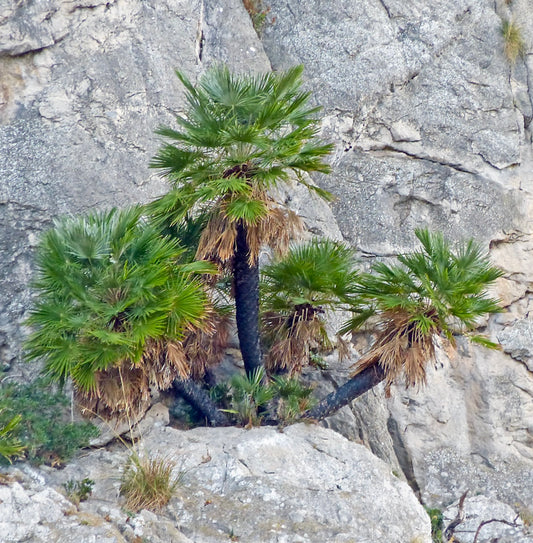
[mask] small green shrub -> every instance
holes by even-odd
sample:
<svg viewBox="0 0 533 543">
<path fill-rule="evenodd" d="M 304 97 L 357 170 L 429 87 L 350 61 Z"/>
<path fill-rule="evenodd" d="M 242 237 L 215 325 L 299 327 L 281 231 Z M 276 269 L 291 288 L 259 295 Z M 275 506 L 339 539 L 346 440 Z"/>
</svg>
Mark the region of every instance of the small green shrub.
<svg viewBox="0 0 533 543">
<path fill-rule="evenodd" d="M 274 395 L 277 399 L 276 418 L 285 424 L 295 422 L 303 413 L 312 408 L 316 404 L 316 400 L 312 395 L 313 388 L 304 386 L 300 383 L 297 378 L 290 378 L 283 376 L 278 376 L 273 378 L 272 387 L 274 391 Z"/>
<path fill-rule="evenodd" d="M 270 7 L 265 6 L 262 0 L 243 0 L 243 4 L 245 8 L 250 16 L 253 26 L 257 33 L 260 35 L 264 25 L 266 21 L 267 16 L 270 11 Z"/>
<path fill-rule="evenodd" d="M 252 376 L 237 375 L 232 378 L 229 384 L 218 384 L 210 390 L 211 397 L 220 407 L 224 411 L 233 415 L 237 423 L 247 427 L 259 426 L 265 417 L 277 421 L 281 424 L 289 424 L 294 422 L 306 411 L 315 405 L 316 400 L 312 395 L 313 387 L 306 387 L 299 382 L 297 377 L 281 376 L 273 376 L 269 383 L 263 368 L 258 368 Z"/>
<path fill-rule="evenodd" d="M 431 521 L 432 541 L 435 543 L 442 543 L 443 537 L 443 515 L 441 510 L 437 508 L 426 508 L 426 512 L 427 512 L 429 516 Z"/>
<path fill-rule="evenodd" d="M 267 404 L 274 396 L 274 391 L 272 387 L 265 383 L 265 371 L 263 367 L 258 367 L 251 376 L 240 375 L 236 375 L 231 379 L 230 397 L 230 409 L 223 410 L 235 415 L 238 422 L 248 427 L 260 425 L 263 418 L 261 411 L 265 409 Z"/>
<path fill-rule="evenodd" d="M 88 478 L 84 478 L 81 481 L 72 479 L 66 482 L 63 486 L 66 492 L 67 496 L 71 501 L 77 505 L 81 502 L 86 501 L 91 494 L 94 486 L 94 481 Z"/>
<path fill-rule="evenodd" d="M 310 365 L 320 370 L 327 370 L 329 366 L 328 362 L 318 353 L 314 352 L 310 352 L 309 357 L 309 365 Z"/>
<path fill-rule="evenodd" d="M 0 388 L 0 427 L 5 426 L 15 415 L 20 416 L 20 421 L 12 430 L 12 437 L 18 440 L 25 449 L 25 458 L 32 463 L 37 464 L 61 465 L 67 460 L 80 448 L 88 445 L 91 438 L 98 436 L 98 429 L 90 423 L 82 423 L 68 422 L 68 410 L 69 400 L 64 394 L 57 392 L 46 386 L 43 381 L 39 380 L 27 385 L 12 384 Z"/>
<path fill-rule="evenodd" d="M 176 465 L 173 461 L 163 458 L 149 458 L 141 456 L 133 452 L 130 456 L 125 467 L 120 488 L 120 494 L 126 498 L 126 509 L 137 512 L 143 509 L 157 511 L 167 504 L 175 494 L 183 474 L 173 475 Z"/>
<path fill-rule="evenodd" d="M 522 35 L 521 29 L 516 22 L 507 19 L 502 21 L 501 31 L 504 39 L 504 51 L 509 61 L 514 64 L 519 56 L 524 56 L 526 49 L 526 45 Z"/>
</svg>

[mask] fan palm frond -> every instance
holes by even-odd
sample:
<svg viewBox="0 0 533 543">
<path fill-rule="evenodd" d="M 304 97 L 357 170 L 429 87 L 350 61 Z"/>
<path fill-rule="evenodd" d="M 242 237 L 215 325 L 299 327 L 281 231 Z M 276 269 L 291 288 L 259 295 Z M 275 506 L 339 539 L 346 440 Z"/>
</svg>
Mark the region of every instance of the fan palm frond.
<svg viewBox="0 0 533 543">
<path fill-rule="evenodd" d="M 11 463 L 13 457 L 21 455 L 25 448 L 19 439 L 14 434 L 14 432 L 20 423 L 22 418 L 20 415 L 16 415 L 5 424 L 0 426 L 0 455 Z"/>
<path fill-rule="evenodd" d="M 261 75 L 234 75 L 224 66 L 217 66 L 207 71 L 195 86 L 182 72 L 176 72 L 185 89 L 188 106 L 186 116 L 177 116 L 178 129 L 162 128 L 157 132 L 167 140 L 150 163 L 152 167 L 160 169 L 173 185 L 172 193 L 161 197 L 147 207 L 153 215 L 179 218 L 186 211 L 197 206 L 214 206 L 228 219 L 228 223 L 241 222 L 247 226 L 255 226 L 276 208 L 267 204 L 266 192 L 282 183 L 289 183 L 289 170 L 298 172 L 311 171 L 329 172 L 329 167 L 324 161 L 324 157 L 331 152 L 332 147 L 316 140 L 319 124 L 315 117 L 318 109 L 308 106 L 309 94 L 300 90 L 302 70 L 300 66 L 281 73 L 269 73 Z M 215 246 L 220 249 L 222 260 L 227 260 L 229 241 Z M 326 192 L 317 188 L 321 196 L 327 196 Z M 254 259 L 258 253 L 252 251 Z"/>
</svg>

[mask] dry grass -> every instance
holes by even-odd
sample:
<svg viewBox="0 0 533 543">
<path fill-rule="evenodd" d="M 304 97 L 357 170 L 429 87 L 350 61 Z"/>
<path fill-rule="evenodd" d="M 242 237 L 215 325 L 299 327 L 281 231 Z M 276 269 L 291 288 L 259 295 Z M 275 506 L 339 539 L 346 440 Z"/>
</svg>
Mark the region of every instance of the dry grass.
<svg viewBox="0 0 533 543">
<path fill-rule="evenodd" d="M 262 0 L 243 0 L 243 4 L 245 8 L 249 14 L 253 24 L 254 28 L 258 34 L 260 34 L 264 24 L 265 24 L 266 18 L 271 8 L 265 6 Z"/>
<path fill-rule="evenodd" d="M 503 20 L 501 30 L 504 40 L 504 51 L 506 56 L 511 63 L 514 64 L 519 56 L 524 56 L 526 52 L 526 45 L 522 35 L 522 31 L 519 25 L 512 20 Z"/>
<path fill-rule="evenodd" d="M 165 458 L 148 458 L 132 453 L 125 467 L 120 488 L 120 494 L 124 496 L 126 500 L 125 506 L 128 510 L 135 511 L 146 509 L 153 511 L 160 511 L 175 494 L 181 479 L 181 474 L 174 476 L 175 462 Z"/>
</svg>

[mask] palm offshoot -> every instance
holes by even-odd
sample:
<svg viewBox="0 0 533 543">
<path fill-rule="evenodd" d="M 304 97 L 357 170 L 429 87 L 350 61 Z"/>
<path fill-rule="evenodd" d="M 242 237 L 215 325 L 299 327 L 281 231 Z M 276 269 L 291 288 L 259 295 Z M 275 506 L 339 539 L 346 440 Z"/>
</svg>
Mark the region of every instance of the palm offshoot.
<svg viewBox="0 0 533 543">
<path fill-rule="evenodd" d="M 427 364 L 434 359 L 436 342 L 440 338 L 455 346 L 454 334 L 461 333 L 474 342 L 490 347 L 497 346 L 484 337 L 473 333 L 479 319 L 487 315 L 501 310 L 497 300 L 487 295 L 486 289 L 503 274 L 499 268 L 494 267 L 478 245 L 471 240 L 463 244 L 455 252 L 441 234 L 418 228 L 415 233 L 422 246 L 421 250 L 398 256 L 399 264 L 391 265 L 377 263 L 370 274 L 363 274 L 356 288 L 359 299 L 354 308 L 354 316 L 340 332 L 356 330 L 372 318 L 378 331 L 375 343 L 356 365 L 351 379 L 306 414 L 312 418 L 323 418 L 345 405 L 380 382 L 385 381 L 387 388 L 403 374 L 406 386 L 425 384 Z"/>
</svg>

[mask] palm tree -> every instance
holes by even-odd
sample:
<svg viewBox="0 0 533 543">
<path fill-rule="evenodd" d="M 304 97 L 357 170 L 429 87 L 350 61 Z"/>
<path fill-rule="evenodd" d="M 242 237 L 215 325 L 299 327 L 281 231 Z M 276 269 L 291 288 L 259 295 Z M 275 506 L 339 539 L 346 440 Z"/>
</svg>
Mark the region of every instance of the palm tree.
<svg viewBox="0 0 533 543">
<path fill-rule="evenodd" d="M 183 73 L 176 72 L 185 89 L 188 107 L 184 116 L 177 116 L 178 129 L 162 128 L 157 132 L 167 140 L 152 161 L 150 166 L 161 169 L 172 185 L 172 190 L 152 203 L 148 208 L 155 221 L 178 223 L 188 214 L 195 216 L 206 212 L 209 218 L 199 242 L 197 258 L 212 260 L 232 272 L 239 342 L 246 370 L 250 376 L 262 363 L 259 335 L 259 280 L 258 257 L 261 246 L 266 244 L 282 251 L 301 226 L 298 216 L 275 201 L 272 191 L 290 181 L 290 171 L 297 173 L 300 181 L 324 198 L 328 193 L 307 183 L 300 173 L 305 172 L 329 172 L 329 167 L 323 160 L 332 148 L 317 140 L 318 122 L 314 117 L 319 108 L 308 107 L 309 93 L 300 91 L 302 66 L 277 74 L 234 76 L 225 66 L 208 69 L 195 87 Z"/>
<path fill-rule="evenodd" d="M 203 287 L 193 274 L 214 272 L 213 266 L 205 262 L 181 265 L 180 260 L 183 250 L 174 240 L 160 236 L 158 231 L 143 221 L 140 206 L 120 211 L 96 212 L 87 216 L 60 220 L 43 236 L 37 255 L 38 276 L 35 285 L 37 297 L 27 323 L 35 328 L 27 343 L 29 359 L 45 359 L 45 373 L 62 384 L 69 376 L 73 380 L 79 401 L 85 409 L 103 416 L 119 415 L 125 417 L 143 413 L 149 403 L 150 389 L 164 389 L 169 387 L 177 376 L 186 378 L 191 371 L 181 343 L 187 330 L 204 326 L 208 311 L 207 298 Z"/>
<path fill-rule="evenodd" d="M 406 386 L 425 384 L 426 365 L 435 358 L 435 343 L 439 337 L 455 347 L 455 334 L 464 334 L 471 340 L 493 348 L 497 346 L 484 337 L 474 333 L 479 318 L 500 311 L 498 301 L 487 295 L 486 290 L 503 272 L 494 267 L 478 245 L 471 240 L 462 244 L 455 252 L 441 234 L 418 229 L 416 235 L 423 249 L 398 257 L 399 264 L 393 265 L 379 263 L 374 266 L 373 273 L 363 275 L 356 290 L 360 297 L 368 303 L 364 309 L 357 305 L 354 317 L 341 331 L 356 330 L 372 317 L 378 330 L 377 338 L 371 349 L 357 364 L 352 378 L 305 415 L 314 418 L 324 418 L 380 382 L 385 381 L 387 388 L 403 373 Z"/>
<path fill-rule="evenodd" d="M 355 268 L 355 258 L 353 250 L 342 244 L 329 240 L 314 240 L 309 243 L 294 247 L 285 257 L 266 266 L 261 270 L 262 282 L 262 316 L 263 326 L 270 347 L 266 357 L 265 366 L 269 372 L 286 371 L 291 375 L 298 373 L 309 360 L 312 350 L 320 351 L 332 347 L 326 328 L 327 311 L 347 309 L 355 303 L 355 288 L 360 277 Z M 338 341 L 339 350 L 342 354 L 343 342 L 339 336 Z"/>
</svg>

